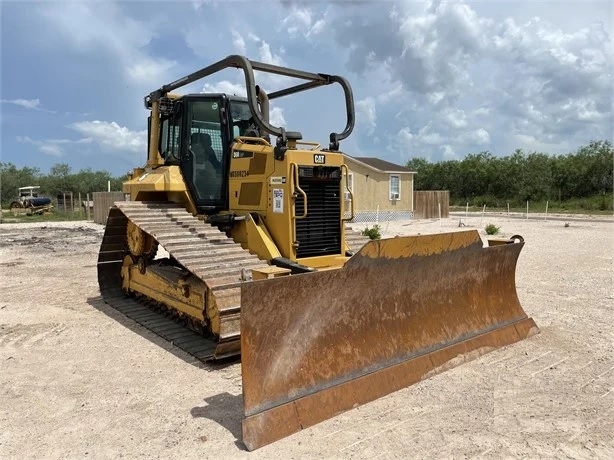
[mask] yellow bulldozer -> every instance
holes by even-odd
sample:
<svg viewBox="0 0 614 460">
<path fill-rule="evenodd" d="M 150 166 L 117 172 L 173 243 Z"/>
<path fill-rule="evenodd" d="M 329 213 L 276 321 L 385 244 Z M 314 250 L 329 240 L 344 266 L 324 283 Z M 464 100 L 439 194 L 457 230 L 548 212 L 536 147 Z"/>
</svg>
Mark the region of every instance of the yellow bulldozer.
<svg viewBox="0 0 614 460">
<path fill-rule="evenodd" d="M 251 451 L 357 406 L 417 382 L 462 361 L 515 342 L 539 331 L 523 310 L 516 295 L 515 274 L 517 260 L 524 243 L 521 237 L 483 241 L 476 230 L 371 240 L 348 228 L 355 209 L 346 209 L 344 194 L 352 195 L 340 143 L 353 132 L 355 113 L 352 89 L 344 77 L 274 66 L 233 55 L 153 91 L 143 99 L 149 114 L 147 165 L 135 168 L 123 187 L 130 200 L 118 202 L 109 210 L 97 265 L 100 291 L 105 302 L 203 361 L 240 357 L 244 408 L 242 443 Z M 302 140 L 302 133 L 271 125 L 268 101 L 330 84 L 339 84 L 344 92 L 347 118 L 344 131 L 331 133 L 328 148 Z M 237 68 L 244 74 L 247 97 L 222 94 L 178 94 L 173 91 L 227 68 Z M 269 93 L 256 84 L 254 71 L 285 76 L 303 82 Z"/>
</svg>

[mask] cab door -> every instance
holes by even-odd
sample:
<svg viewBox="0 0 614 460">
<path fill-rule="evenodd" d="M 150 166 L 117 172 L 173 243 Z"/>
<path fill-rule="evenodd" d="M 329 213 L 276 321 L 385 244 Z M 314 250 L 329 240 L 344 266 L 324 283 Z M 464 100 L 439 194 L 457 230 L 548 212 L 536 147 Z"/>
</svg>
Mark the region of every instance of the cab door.
<svg viewBox="0 0 614 460">
<path fill-rule="evenodd" d="M 197 206 L 201 211 L 210 213 L 227 208 L 227 177 L 229 144 L 227 130 L 227 125 L 224 119 L 224 97 L 192 97 L 185 101 L 184 112 L 184 142 L 185 146 L 181 161 L 181 169 L 189 189 Z"/>
</svg>

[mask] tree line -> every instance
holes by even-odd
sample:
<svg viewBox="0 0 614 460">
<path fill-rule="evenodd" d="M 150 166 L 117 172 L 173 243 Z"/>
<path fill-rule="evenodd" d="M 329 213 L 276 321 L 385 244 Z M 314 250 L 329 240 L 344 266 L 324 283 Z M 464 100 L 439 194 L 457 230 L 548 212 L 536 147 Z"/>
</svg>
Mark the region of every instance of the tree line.
<svg viewBox="0 0 614 460">
<path fill-rule="evenodd" d="M 108 171 L 93 171 L 89 168 L 73 172 L 71 167 L 65 163 L 54 164 L 48 174 L 43 174 L 37 167 L 27 167 L 17 168 L 13 163 L 0 163 L 0 179 L 1 201 L 4 206 L 18 198 L 18 188 L 26 186 L 40 186 L 39 195 L 55 198 L 59 195 L 72 192 L 75 196 L 80 192 L 84 200 L 87 193 L 92 193 L 98 191 L 108 191 L 108 181 L 111 181 L 111 190 L 117 191 L 122 189 L 122 183 L 128 176 L 118 177 L 112 177 Z"/>
<path fill-rule="evenodd" d="M 449 190 L 451 204 L 496 207 L 505 207 L 507 203 L 515 207 L 522 206 L 526 201 L 537 202 L 548 200 L 552 204 L 584 199 L 578 203 L 578 207 L 601 209 L 612 209 L 614 150 L 610 141 L 593 141 L 574 152 L 562 156 L 536 152 L 527 153 L 518 149 L 510 156 L 498 157 L 487 151 L 468 155 L 461 160 L 450 160 L 433 163 L 423 158 L 416 158 L 407 162 L 406 166 L 417 173 L 414 178 L 414 190 Z M 83 195 L 97 191 L 106 191 L 109 180 L 112 190 L 120 190 L 127 176 L 113 177 L 106 171 L 93 171 L 89 168 L 73 172 L 67 163 L 55 164 L 46 175 L 35 167 L 17 168 L 13 163 L 0 163 L 1 204 L 5 205 L 18 198 L 18 187 L 40 185 L 39 194 L 53 198 L 65 192 Z"/>
<path fill-rule="evenodd" d="M 498 157 L 487 151 L 468 155 L 461 160 L 450 160 L 433 163 L 423 158 L 416 158 L 408 161 L 406 166 L 417 173 L 414 178 L 414 190 L 449 190 L 451 204 L 464 205 L 468 203 L 473 206 L 504 207 L 508 204 L 516 208 L 527 202 L 543 202 L 548 200 L 552 204 L 562 204 L 575 201 L 579 208 L 612 210 L 614 150 L 610 141 L 592 141 L 587 145 L 582 146 L 575 152 L 559 155 L 536 152 L 527 153 L 520 149 L 515 150 L 511 156 Z"/>
</svg>

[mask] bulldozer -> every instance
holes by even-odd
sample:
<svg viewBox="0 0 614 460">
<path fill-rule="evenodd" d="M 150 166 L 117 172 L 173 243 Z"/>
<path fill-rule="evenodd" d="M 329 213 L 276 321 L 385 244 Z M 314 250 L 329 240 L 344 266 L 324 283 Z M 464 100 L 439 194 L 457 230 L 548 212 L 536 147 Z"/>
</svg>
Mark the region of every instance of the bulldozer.
<svg viewBox="0 0 614 460">
<path fill-rule="evenodd" d="M 360 405 L 418 382 L 462 362 L 526 338 L 539 331 L 519 303 L 515 281 L 516 264 L 525 241 L 519 236 L 482 241 L 477 230 L 408 236 L 371 240 L 350 229 L 354 211 L 348 174 L 340 144 L 355 128 L 355 111 L 352 89 L 345 77 L 281 67 L 232 55 L 157 89 L 143 98 L 148 115 L 148 154 L 145 166 L 134 168 L 122 188 L 129 200 L 115 202 L 108 214 L 97 263 L 100 292 L 105 302 L 205 362 L 240 358 L 244 409 L 241 441 L 252 451 Z M 302 139 L 302 133 L 271 125 L 269 101 L 332 84 L 340 85 L 345 99 L 346 124 L 342 131 L 330 133 L 328 147 Z M 176 90 L 228 68 L 240 70 L 245 78 L 246 97 L 226 94 L 178 94 Z M 255 71 L 294 79 L 294 84 L 268 93 L 256 82 Z"/>
</svg>

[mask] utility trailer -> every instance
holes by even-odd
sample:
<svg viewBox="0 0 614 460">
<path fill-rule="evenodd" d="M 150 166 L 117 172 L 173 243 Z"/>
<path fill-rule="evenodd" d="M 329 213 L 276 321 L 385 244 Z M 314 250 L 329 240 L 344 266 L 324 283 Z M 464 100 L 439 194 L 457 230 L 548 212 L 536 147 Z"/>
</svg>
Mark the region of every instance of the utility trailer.
<svg viewBox="0 0 614 460">
<path fill-rule="evenodd" d="M 31 214 L 42 214 L 43 212 L 50 211 L 53 207 L 51 204 L 51 198 L 42 196 L 39 196 L 38 190 L 40 189 L 40 186 L 27 186 L 18 188 L 18 199 L 10 203 L 10 209 L 14 211 L 23 209 L 28 211 Z"/>
</svg>

